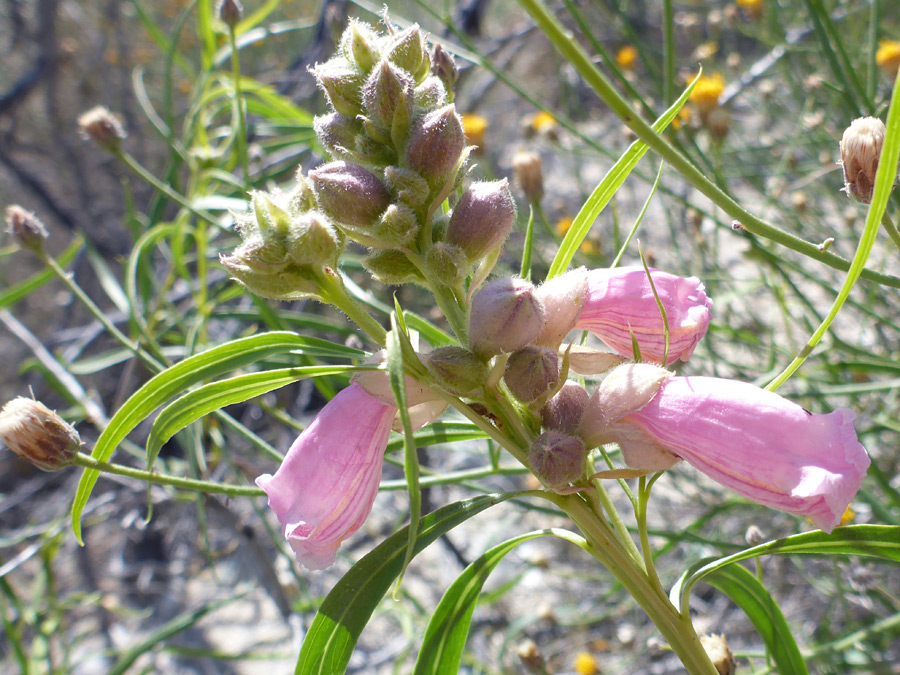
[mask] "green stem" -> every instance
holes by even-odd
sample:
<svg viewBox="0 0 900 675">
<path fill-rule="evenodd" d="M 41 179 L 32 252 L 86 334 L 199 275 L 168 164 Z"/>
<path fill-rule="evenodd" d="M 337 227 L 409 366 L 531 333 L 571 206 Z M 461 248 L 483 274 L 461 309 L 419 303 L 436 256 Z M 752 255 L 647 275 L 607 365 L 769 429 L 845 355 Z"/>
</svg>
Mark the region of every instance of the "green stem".
<svg viewBox="0 0 900 675">
<path fill-rule="evenodd" d="M 850 269 L 850 261 L 829 252 L 820 251 L 817 245 L 797 237 L 770 224 L 750 213 L 704 175 L 688 158 L 673 147 L 644 120 L 615 89 L 568 30 L 547 9 L 541 0 L 518 0 L 519 4 L 526 10 L 555 47 L 565 57 L 605 103 L 634 131 L 637 136 L 683 176 L 687 181 L 711 200 L 726 213 L 740 223 L 743 229 L 754 235 L 760 236 L 839 270 L 846 271 Z M 863 278 L 891 287 L 900 288 L 900 278 L 866 269 L 862 274 Z"/>
<path fill-rule="evenodd" d="M 663 23 L 664 60 L 663 77 L 663 107 L 669 106 L 674 100 L 675 64 L 675 54 L 673 33 L 674 19 L 672 4 L 672 0 L 664 0 Z"/>
<path fill-rule="evenodd" d="M 167 485 L 181 489 L 214 494 L 221 494 L 232 497 L 243 496 L 265 496 L 265 492 L 260 488 L 253 486 L 247 486 L 229 485 L 199 480 L 159 474 L 129 467 L 97 460 L 88 455 L 78 452 L 75 457 L 74 464 L 90 469 L 136 479 L 148 483 Z"/>
<path fill-rule="evenodd" d="M 658 590 L 663 591 L 662 585 L 658 576 L 650 547 L 647 523 L 647 515 L 650 492 L 656 478 L 652 478 L 648 481 L 646 476 L 642 476 L 639 480 L 638 499 L 638 509 L 636 515 L 637 525 L 640 538 L 644 564 L 651 582 Z M 656 473 L 657 477 L 662 474 Z"/>
<path fill-rule="evenodd" d="M 89 311 L 98 322 L 108 331 L 111 336 L 154 372 L 162 370 L 164 366 L 142 350 L 138 343 L 128 337 L 118 329 L 65 270 L 61 268 L 55 259 L 41 249 L 38 254 L 42 260 L 57 276 Z"/>
<path fill-rule="evenodd" d="M 234 26 L 229 26 L 229 36 L 231 47 L 232 74 L 235 92 L 234 94 L 238 117 L 237 142 L 237 150 L 240 164 L 243 170 L 245 187 L 249 190 L 250 186 L 250 177 L 245 116 L 241 86 L 239 55 Z"/>
<path fill-rule="evenodd" d="M 626 546 L 633 560 L 643 566 L 643 559 L 640 551 L 628 531 L 627 527 L 618 511 L 615 507 L 600 479 L 591 480 L 594 490 L 589 494 L 589 498 L 594 506 L 594 510 L 598 515 L 605 511 L 609 520 L 618 534 L 620 539 Z"/>
<path fill-rule="evenodd" d="M 885 211 L 882 217 L 882 225 L 897 248 L 900 252 L 900 233 L 889 216 L 886 211 Z"/>
<path fill-rule="evenodd" d="M 323 301 L 332 304 L 342 311 L 364 331 L 370 339 L 382 347 L 386 346 L 386 332 L 383 326 L 375 320 L 357 300 L 349 294 L 338 271 L 326 268 L 319 276 L 320 285 Z"/>
<path fill-rule="evenodd" d="M 566 512 L 591 544 L 589 552 L 610 571 L 648 615 L 691 675 L 719 675 L 710 661 L 693 627 L 690 617 L 682 614 L 674 607 L 662 590 L 654 585 L 643 571 L 622 547 L 621 543 L 609 525 L 595 514 L 587 503 L 578 495 L 565 496 L 544 494 L 544 496 Z"/>
</svg>

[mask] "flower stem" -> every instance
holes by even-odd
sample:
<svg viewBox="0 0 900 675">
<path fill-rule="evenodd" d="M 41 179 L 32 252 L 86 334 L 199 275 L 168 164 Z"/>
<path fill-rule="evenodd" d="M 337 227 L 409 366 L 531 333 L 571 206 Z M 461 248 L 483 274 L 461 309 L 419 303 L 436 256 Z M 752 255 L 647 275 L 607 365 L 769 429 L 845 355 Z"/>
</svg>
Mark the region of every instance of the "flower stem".
<svg viewBox="0 0 900 675">
<path fill-rule="evenodd" d="M 151 356 L 142 350 L 138 343 L 134 341 L 121 332 L 73 279 L 57 262 L 54 258 L 42 249 L 38 253 L 41 259 L 85 306 L 94 317 L 107 331 L 111 336 L 132 353 L 137 358 L 154 372 L 162 371 L 164 366 Z"/>
<path fill-rule="evenodd" d="M 97 460 L 79 451 L 76 455 L 73 463 L 86 468 L 136 479 L 148 483 L 167 485 L 181 489 L 214 494 L 221 494 L 233 497 L 242 496 L 265 496 L 265 492 L 260 488 L 253 486 L 230 485 L 160 474 Z"/>
<path fill-rule="evenodd" d="M 370 339 L 382 347 L 386 345 L 386 332 L 383 326 L 374 319 L 359 302 L 348 293 L 339 272 L 326 268 L 319 276 L 320 286 L 323 301 L 332 304 L 342 311 L 364 331 Z"/>
<path fill-rule="evenodd" d="M 239 60 L 239 53 L 234 26 L 229 26 L 229 37 L 231 48 L 232 75 L 234 86 L 234 96 L 238 119 L 237 140 L 236 146 L 240 164 L 243 171 L 245 188 L 250 189 L 250 177 L 248 155 L 247 134 L 241 86 L 241 80 Z"/>
<path fill-rule="evenodd" d="M 900 233 L 887 213 L 887 211 L 885 211 L 882 216 L 882 225 L 898 250 L 900 252 Z"/>
<path fill-rule="evenodd" d="M 569 515 L 591 544 L 589 552 L 613 574 L 644 610 L 668 642 L 670 647 L 678 656 L 690 675 L 719 675 L 709 659 L 694 629 L 689 616 L 681 614 L 659 587 L 653 584 L 645 571 L 641 569 L 625 550 L 608 523 L 597 516 L 583 498 L 577 495 L 553 495 L 548 493 L 544 495 Z"/>
</svg>

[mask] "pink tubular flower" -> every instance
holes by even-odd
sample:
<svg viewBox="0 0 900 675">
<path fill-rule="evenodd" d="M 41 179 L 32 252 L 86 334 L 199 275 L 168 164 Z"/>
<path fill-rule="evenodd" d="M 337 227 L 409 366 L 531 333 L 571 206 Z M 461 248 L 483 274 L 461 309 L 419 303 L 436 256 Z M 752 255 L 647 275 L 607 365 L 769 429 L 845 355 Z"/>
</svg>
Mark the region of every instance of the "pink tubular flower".
<svg viewBox="0 0 900 675">
<path fill-rule="evenodd" d="M 619 354 L 629 358 L 633 356 L 632 332 L 637 340 L 642 360 L 661 364 L 665 351 L 665 336 L 663 320 L 645 270 L 639 266 L 621 268 L 592 270 L 588 272 L 588 297 L 574 327 L 591 331 Z M 651 269 L 653 284 L 666 312 L 669 329 L 669 347 L 666 361 L 688 360 L 699 340 L 706 334 L 711 316 L 712 301 L 705 294 L 703 284 L 695 277 L 685 278 Z"/>
<path fill-rule="evenodd" d="M 294 442 L 275 475 L 262 475 L 255 481 L 268 495 L 268 504 L 276 513 L 284 529 L 284 534 L 300 563 L 311 570 L 324 569 L 333 563 L 342 541 L 359 529 L 371 511 L 381 477 L 383 457 L 397 408 L 369 395 L 360 385 L 354 383 L 335 396 Z"/>
<path fill-rule="evenodd" d="M 807 517 L 818 527 L 828 533 L 840 523 L 841 517 L 860 486 L 870 461 L 854 430 L 852 410 L 839 409 L 829 414 L 813 414 L 781 396 L 747 383 L 709 377 L 671 377 L 663 382 L 657 394 L 643 407 L 622 417 L 609 428 L 609 436 L 620 436 L 624 456 L 639 457 L 654 445 L 683 459 L 715 480 L 758 503 Z"/>
</svg>

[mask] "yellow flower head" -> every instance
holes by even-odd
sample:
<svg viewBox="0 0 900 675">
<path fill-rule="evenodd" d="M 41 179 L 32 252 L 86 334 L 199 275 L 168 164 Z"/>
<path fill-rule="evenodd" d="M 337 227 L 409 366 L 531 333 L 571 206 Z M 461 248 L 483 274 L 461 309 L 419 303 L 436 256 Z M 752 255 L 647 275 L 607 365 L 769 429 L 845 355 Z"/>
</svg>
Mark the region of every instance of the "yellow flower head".
<svg viewBox="0 0 900 675">
<path fill-rule="evenodd" d="M 596 675 L 600 672 L 599 669 L 596 658 L 588 652 L 579 652 L 575 658 L 574 667 L 575 671 L 580 675 Z"/>
<path fill-rule="evenodd" d="M 540 111 L 531 118 L 531 128 L 537 133 L 541 133 L 546 134 L 555 132 L 559 125 L 555 117 L 547 111 Z"/>
<path fill-rule="evenodd" d="M 567 216 L 558 220 L 555 226 L 555 230 L 557 234 L 561 237 L 565 236 L 571 227 L 574 222 L 574 218 Z"/>
<path fill-rule="evenodd" d="M 848 505 L 845 511 L 841 517 L 840 526 L 844 526 L 849 524 L 853 522 L 856 516 L 855 511 Z"/>
<path fill-rule="evenodd" d="M 876 63 L 890 79 L 895 79 L 900 66 L 900 42 L 891 40 L 881 40 L 876 55 Z"/>
<path fill-rule="evenodd" d="M 718 101 L 725 88 L 725 80 L 721 73 L 717 72 L 710 76 L 701 76 L 697 82 L 688 99 L 695 104 L 702 116 L 707 114 L 712 110 L 718 106 Z"/>
<path fill-rule="evenodd" d="M 469 145 L 482 146 L 484 142 L 486 131 L 489 127 L 489 123 L 487 119 L 479 115 L 471 113 L 466 113 L 462 115 L 463 128 L 466 140 Z"/>
<path fill-rule="evenodd" d="M 636 64 L 638 53 L 635 47 L 631 45 L 625 45 L 619 49 L 615 58 L 618 65 L 624 69 L 632 69 Z"/>
<path fill-rule="evenodd" d="M 764 4 L 763 0 L 736 0 L 738 6 L 749 16 L 753 18 L 759 18 L 762 16 L 764 8 Z"/>
</svg>

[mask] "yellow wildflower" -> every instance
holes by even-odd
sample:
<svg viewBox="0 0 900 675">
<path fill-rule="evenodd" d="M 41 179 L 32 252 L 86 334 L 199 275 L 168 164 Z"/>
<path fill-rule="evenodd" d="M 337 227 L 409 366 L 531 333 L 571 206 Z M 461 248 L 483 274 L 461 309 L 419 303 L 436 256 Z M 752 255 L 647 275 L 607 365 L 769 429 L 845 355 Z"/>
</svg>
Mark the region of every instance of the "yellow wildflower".
<svg viewBox="0 0 900 675">
<path fill-rule="evenodd" d="M 881 40 L 876 55 L 876 63 L 889 78 L 895 79 L 900 66 L 900 42 L 891 40 Z"/>
<path fill-rule="evenodd" d="M 721 73 L 717 72 L 710 76 L 702 75 L 697 82 L 688 99 L 695 104 L 701 116 L 705 118 L 709 113 L 718 106 L 718 101 L 725 88 L 725 83 L 724 78 Z"/>
<path fill-rule="evenodd" d="M 580 247 L 581 252 L 590 255 L 599 255 L 600 251 L 600 247 L 598 242 L 589 239 L 585 239 L 582 243 Z"/>
<path fill-rule="evenodd" d="M 842 516 L 839 525 L 842 526 L 848 525 L 854 521 L 856 514 L 849 504 Z"/>
<path fill-rule="evenodd" d="M 547 111 L 540 111 L 531 119 L 531 126 L 535 132 L 545 134 L 550 134 L 556 131 L 559 125 L 555 117 Z"/>
<path fill-rule="evenodd" d="M 489 123 L 487 119 L 479 115 L 471 113 L 466 113 L 462 115 L 463 127 L 467 143 L 471 145 L 479 146 L 483 145 L 486 133 Z"/>
<path fill-rule="evenodd" d="M 567 233 L 571 227 L 575 220 L 571 217 L 567 216 L 558 220 L 555 226 L 555 231 L 560 237 L 564 237 Z"/>
<path fill-rule="evenodd" d="M 598 665 L 596 658 L 590 653 L 585 651 L 577 654 L 574 663 L 574 670 L 580 675 L 598 675 L 600 671 Z"/>
<path fill-rule="evenodd" d="M 636 63 L 638 55 L 637 49 L 631 45 L 625 45 L 618 50 L 615 58 L 618 65 L 624 69 L 632 69 Z"/>
<path fill-rule="evenodd" d="M 764 9 L 764 0 L 736 0 L 737 4 L 745 14 L 752 18 L 759 18 L 762 16 Z"/>
</svg>

